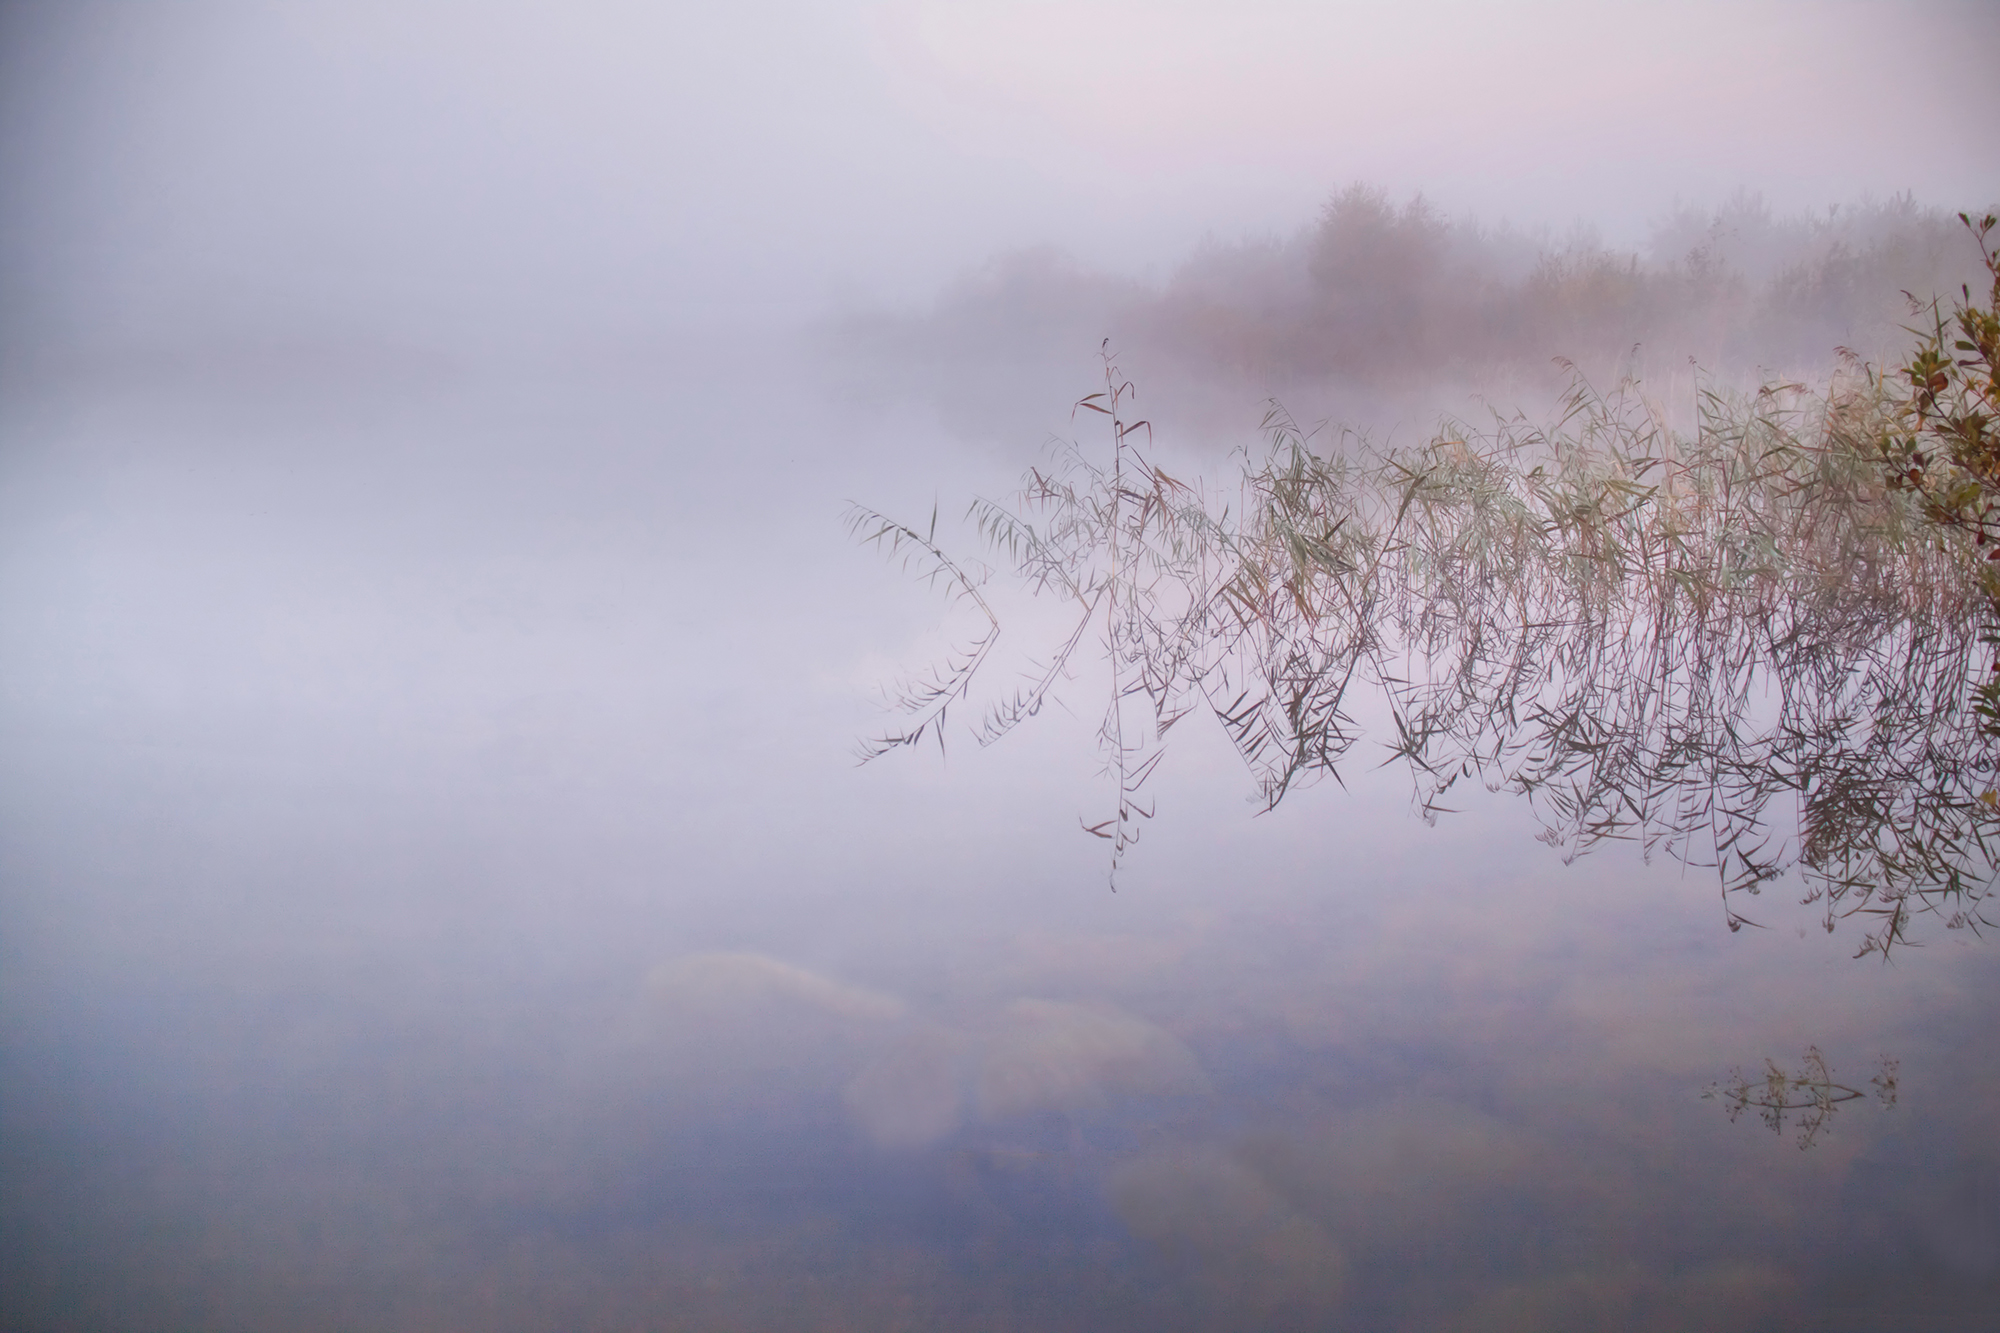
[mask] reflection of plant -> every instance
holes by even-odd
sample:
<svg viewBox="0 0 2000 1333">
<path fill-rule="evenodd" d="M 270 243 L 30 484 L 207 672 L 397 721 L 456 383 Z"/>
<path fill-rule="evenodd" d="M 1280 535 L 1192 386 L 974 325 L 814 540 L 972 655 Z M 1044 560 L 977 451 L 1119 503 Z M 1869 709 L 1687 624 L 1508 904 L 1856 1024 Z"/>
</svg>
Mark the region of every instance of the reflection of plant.
<svg viewBox="0 0 2000 1333">
<path fill-rule="evenodd" d="M 1382 678 L 1426 811 L 1467 776 L 1531 797 L 1541 809 L 1545 839 L 1573 854 L 1614 837 L 1718 870 L 1725 894 L 1751 893 L 1796 863 L 1828 922 L 1859 912 L 1873 921 L 1863 952 L 1903 942 L 1913 908 L 1938 909 L 1951 927 L 1975 927 L 1994 863 L 1995 811 L 1980 799 L 1995 747 L 1967 721 L 1965 702 L 1981 607 L 1967 542 L 1933 542 L 1898 496 L 1883 492 L 1871 458 L 1829 431 L 1827 405 L 1787 387 L 1739 404 L 1708 395 L 1693 439 L 1668 433 L 1626 391 L 1605 400 L 1578 388 L 1568 416 L 1551 432 L 1503 426 L 1484 440 L 1439 440 L 1411 459 L 1389 459 L 1421 514 L 1396 553 L 1391 618 L 1403 648 L 1396 679 Z M 1771 824 L 1771 800 L 1796 801 L 1797 845 Z M 1732 930 L 1748 920 L 1726 907 Z"/>
<path fill-rule="evenodd" d="M 1097 735 L 1118 794 L 1115 813 L 1084 830 L 1111 843 L 1113 873 L 1153 810 L 1139 802 L 1139 791 L 1161 757 L 1160 739 L 1186 706 L 1176 691 L 1183 674 L 1173 662 L 1176 645 L 1199 637 L 1201 628 L 1161 619 L 1162 588 L 1199 589 L 1209 518 L 1198 496 L 1144 458 L 1135 438 L 1151 424 L 1125 419 L 1133 385 L 1121 376 L 1107 348 L 1103 354 L 1104 389 L 1079 400 L 1075 409 L 1107 417 L 1113 437 L 1109 470 L 1100 468 L 1071 446 L 1047 473 L 1034 469 L 1020 498 L 1021 513 L 987 501 L 976 502 L 972 512 L 989 545 L 1012 561 L 1019 576 L 1037 593 L 1053 593 L 1076 608 L 1075 624 L 1025 686 L 988 708 L 974 734 L 988 745 L 1040 710 L 1094 625 L 1099 627 L 1111 675 L 1111 692 Z M 902 695 L 898 703 L 915 723 L 865 744 L 864 760 L 930 735 L 939 740 L 948 706 L 968 695 L 973 678 L 997 639 L 1000 625 L 971 578 L 934 543 L 934 528 L 925 536 L 861 506 L 849 509 L 850 530 L 863 540 L 918 559 L 928 580 L 942 581 L 980 608 L 989 626 L 974 645 Z M 1186 609 L 1199 612 L 1209 599 L 1196 595 Z"/>
<path fill-rule="evenodd" d="M 1795 866 L 1830 930 L 1846 915 L 1869 920 L 1862 953 L 1902 944 L 1917 910 L 1976 931 L 2000 851 L 2000 801 L 1991 796 L 1999 739 L 1977 724 L 1970 700 L 1982 627 L 1995 623 L 1979 529 L 1939 523 L 1918 491 L 1884 485 L 1879 436 L 1856 425 L 1893 418 L 1898 403 L 1880 381 L 1850 378 L 1824 396 L 1778 384 L 1743 402 L 1705 393 L 1693 436 L 1671 432 L 1630 383 L 1604 397 L 1578 379 L 1554 427 L 1502 420 L 1485 433 L 1453 428 L 1418 450 L 1324 452 L 1277 409 L 1265 421 L 1271 442 L 1227 495 L 1172 479 L 1140 455 L 1121 410 L 1129 388 L 1106 359 L 1106 389 L 1079 404 L 1112 419 L 1112 465 L 1100 469 L 1072 447 L 1048 476 L 1035 469 L 1014 507 L 976 503 L 980 532 L 1028 588 L 1077 605 L 1077 620 L 1030 685 L 990 709 L 978 735 L 989 742 L 1038 710 L 1096 624 L 1113 674 L 1099 739 L 1119 792 L 1115 817 L 1086 827 L 1113 842 L 1113 871 L 1149 811 L 1139 800 L 1167 729 L 1194 708 L 1213 714 L 1250 768 L 1265 806 L 1338 766 L 1360 735 L 1346 705 L 1356 683 L 1383 699 L 1427 818 L 1468 778 L 1531 798 L 1549 841 L 1572 856 L 1613 838 L 1717 870 L 1731 929 L 1750 923 L 1735 904 Z M 876 753 L 933 731 L 985 661 L 991 635 L 905 699 L 919 725 L 877 743 Z M 928 537 L 856 510 L 864 536 L 917 549 L 931 574 L 980 596 Z"/>
<path fill-rule="evenodd" d="M 922 742 L 927 736 L 943 748 L 943 729 L 952 705 L 966 697 L 972 680 L 998 640 L 1001 623 L 979 590 L 987 571 L 969 573 L 935 544 L 936 509 L 925 534 L 861 505 L 851 505 L 847 515 L 848 530 L 859 541 L 901 559 L 905 572 L 913 572 L 931 587 L 943 584 L 953 598 L 972 602 L 987 623 L 975 641 L 921 678 L 901 683 L 897 706 L 913 720 L 902 728 L 864 742 L 859 751 L 864 762 L 901 747 Z"/>
<path fill-rule="evenodd" d="M 1811 1149 L 1840 1105 L 1863 1098 L 1868 1093 L 1833 1081 L 1832 1073 L 1817 1046 L 1807 1047 L 1798 1072 L 1791 1072 L 1767 1059 L 1765 1074 L 1753 1080 L 1739 1070 L 1733 1070 L 1729 1083 L 1712 1085 L 1702 1093 L 1704 1099 L 1722 1100 L 1733 1123 L 1746 1109 L 1755 1109 L 1773 1133 L 1782 1133 L 1788 1117 L 1797 1117 L 1800 1149 Z M 1869 1085 L 1884 1107 L 1894 1107 L 1898 1094 L 1897 1062 L 1884 1058 Z"/>
</svg>

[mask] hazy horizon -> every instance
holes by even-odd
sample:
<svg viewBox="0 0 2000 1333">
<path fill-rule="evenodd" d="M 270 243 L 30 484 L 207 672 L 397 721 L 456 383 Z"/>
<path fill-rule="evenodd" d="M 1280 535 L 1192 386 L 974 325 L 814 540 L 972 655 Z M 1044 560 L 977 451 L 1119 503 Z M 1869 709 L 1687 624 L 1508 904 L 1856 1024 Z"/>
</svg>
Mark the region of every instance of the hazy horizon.
<svg viewBox="0 0 2000 1333">
<path fill-rule="evenodd" d="M 1761 930 L 1729 931 L 1714 877 L 1616 844 L 1565 863 L 1520 801 L 1480 789 L 1432 826 L 1376 733 L 1340 775 L 1259 816 L 1252 777 L 1212 718 L 1182 723 L 1153 789 L 1160 813 L 1109 893 L 1089 673 L 1017 736 L 854 762 L 893 685 L 962 642 L 969 612 L 852 541 L 849 501 L 922 522 L 976 558 L 966 504 L 1011 490 L 1056 434 L 1103 446 L 1071 412 L 1115 337 L 1166 451 L 1222 475 L 1271 399 L 1406 442 L 1451 413 L 1546 402 L 1553 355 L 1627 368 L 1636 336 L 1659 394 L 1690 394 L 1689 355 L 1727 376 L 1824 367 L 1834 335 L 1892 341 L 1901 285 L 1976 271 L 1954 213 L 2000 202 L 2000 17 L 1979 4 L 1648 6 L 879 4 L 8 4 L 0 10 L 0 1322 L 11 1328 L 1476 1328 L 1960 1328 L 2000 1295 L 1992 944 L 1955 933 L 1881 966 L 1778 881 L 1759 899 Z M 1848 1084 L 1900 1060 L 1902 1104 L 1845 1106 L 1812 1152 L 1699 1098 L 1702 1086 L 1812 1045 Z M 1007 651 L 1030 656 L 1055 613 L 1012 593 Z"/>
</svg>

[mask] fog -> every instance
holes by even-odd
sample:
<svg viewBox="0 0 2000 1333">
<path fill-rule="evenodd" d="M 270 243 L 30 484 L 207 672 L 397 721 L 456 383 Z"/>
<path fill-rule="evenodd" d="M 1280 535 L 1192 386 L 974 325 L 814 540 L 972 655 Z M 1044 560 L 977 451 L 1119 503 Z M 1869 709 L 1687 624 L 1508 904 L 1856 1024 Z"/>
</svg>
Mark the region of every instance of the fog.
<svg viewBox="0 0 2000 1333">
<path fill-rule="evenodd" d="M 928 397 L 944 410 L 975 403 L 1004 434 L 1027 429 L 1014 407 L 1024 375 L 1058 383 L 1091 330 L 1103 330 L 1157 413 L 1190 434 L 1221 435 L 1240 427 L 1245 399 L 1266 394 L 1297 417 L 1359 429 L 1431 426 L 1440 416 L 1543 411 L 1578 380 L 1605 387 L 1638 380 L 1674 419 L 1689 420 L 1701 390 L 1747 392 L 1772 382 L 1822 382 L 1838 368 L 1881 367 L 1926 319 L 1925 301 L 1986 280 L 1960 220 L 1904 195 L 1779 218 L 1759 195 L 1740 193 L 1719 208 L 1682 207 L 1656 221 L 1643 245 L 1618 250 L 1588 227 L 1528 230 L 1449 218 L 1421 192 L 1398 204 L 1377 187 L 1353 183 L 1333 194 L 1314 223 L 1283 237 L 1223 243 L 1211 236 L 1157 282 L 1093 269 L 1050 247 L 1007 253 L 954 283 L 925 307 L 838 317 L 827 326 L 824 345 L 847 361 L 854 385 Z"/>
<path fill-rule="evenodd" d="M 1826 375 L 1840 345 L 1881 366 L 1911 308 L 1980 271 L 1955 213 L 1996 203 L 1999 22 L 1980 5 L 1480 7 L 773 4 L 721 7 L 9 4 L 0 16 L 0 1316 L 7 1328 L 1968 1328 L 2000 1292 L 1994 955 L 1961 931 L 1883 965 L 1774 884 L 1751 931 L 1728 931 L 1713 877 L 1615 845 L 1565 863 L 1512 797 L 1477 791 L 1433 825 L 1412 814 L 1409 776 L 1366 755 L 1267 814 L 1220 727 L 1181 726 L 1149 796 L 1159 811 L 1108 891 L 1103 844 L 1078 829 L 1108 812 L 1087 674 L 1016 735 L 855 761 L 897 683 L 964 641 L 968 610 L 850 539 L 843 508 L 860 500 L 977 556 L 965 503 L 1011 489 L 1055 433 L 1098 448 L 1072 413 L 1113 338 L 1165 456 L 1219 474 L 1278 397 L 1302 419 L 1421 439 L 1442 414 L 1543 409 L 1570 373 L 1639 377 L 1676 414 L 1701 384 Z M 1698 1094 L 1815 1044 L 1848 1085 L 1897 1060 L 1899 1104 L 1845 1106 L 1810 1152 Z M 1054 623 L 1026 596 L 1004 606 L 1010 627 Z"/>
</svg>

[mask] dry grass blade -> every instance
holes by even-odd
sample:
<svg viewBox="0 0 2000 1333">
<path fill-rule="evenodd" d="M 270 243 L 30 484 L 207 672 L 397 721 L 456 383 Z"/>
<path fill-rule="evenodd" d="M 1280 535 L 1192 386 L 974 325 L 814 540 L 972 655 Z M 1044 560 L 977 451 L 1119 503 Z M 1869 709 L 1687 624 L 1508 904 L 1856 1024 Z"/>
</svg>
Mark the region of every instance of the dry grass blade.
<svg viewBox="0 0 2000 1333">
<path fill-rule="evenodd" d="M 1000 637 L 1001 623 L 979 590 L 978 582 L 935 543 L 935 509 L 928 532 L 922 534 L 865 506 L 851 503 L 845 519 L 850 534 L 863 544 L 874 546 L 889 557 L 900 559 L 905 572 L 912 572 L 929 586 L 944 585 L 953 597 L 963 597 L 978 608 L 987 626 L 968 647 L 954 652 L 946 661 L 918 679 L 904 682 L 897 692 L 897 708 L 912 720 L 906 726 L 863 741 L 857 752 L 864 763 L 892 751 L 931 738 L 943 749 L 945 724 L 951 705 L 964 697 Z"/>
</svg>

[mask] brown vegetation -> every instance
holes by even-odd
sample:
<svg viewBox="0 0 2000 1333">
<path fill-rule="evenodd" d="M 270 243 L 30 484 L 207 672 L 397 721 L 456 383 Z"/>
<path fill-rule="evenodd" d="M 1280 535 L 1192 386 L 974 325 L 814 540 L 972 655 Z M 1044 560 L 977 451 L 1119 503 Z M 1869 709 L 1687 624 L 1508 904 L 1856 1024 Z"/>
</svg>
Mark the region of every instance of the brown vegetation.
<svg viewBox="0 0 2000 1333">
<path fill-rule="evenodd" d="M 977 385 L 1049 358 L 1066 365 L 1106 334 L 1151 384 L 1213 384 L 1233 400 L 1243 387 L 1302 401 L 1312 385 L 1354 396 L 1444 385 L 1561 387 L 1548 368 L 1561 356 L 1603 383 L 1644 367 L 1682 369 L 1691 359 L 1719 382 L 1753 384 L 1771 375 L 1818 375 L 1830 368 L 1836 346 L 1869 358 L 1902 344 L 1911 309 L 1905 295 L 1955 291 L 1973 275 L 1955 218 L 1901 197 L 1792 218 L 1778 217 L 1753 196 L 1714 210 L 1685 209 L 1663 220 L 1638 249 L 1609 248 L 1588 232 L 1528 233 L 1449 216 L 1420 195 L 1398 205 L 1376 188 L 1354 184 L 1331 197 L 1314 224 L 1287 238 L 1204 244 L 1157 285 L 1091 269 L 1050 250 L 1006 255 L 947 293 L 926 313 L 857 319 L 841 329 L 841 346 L 891 369 L 978 399 Z"/>
</svg>

